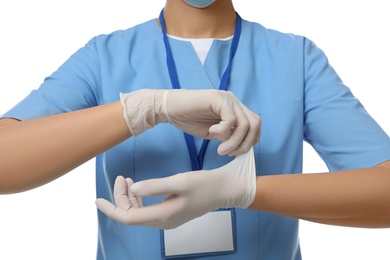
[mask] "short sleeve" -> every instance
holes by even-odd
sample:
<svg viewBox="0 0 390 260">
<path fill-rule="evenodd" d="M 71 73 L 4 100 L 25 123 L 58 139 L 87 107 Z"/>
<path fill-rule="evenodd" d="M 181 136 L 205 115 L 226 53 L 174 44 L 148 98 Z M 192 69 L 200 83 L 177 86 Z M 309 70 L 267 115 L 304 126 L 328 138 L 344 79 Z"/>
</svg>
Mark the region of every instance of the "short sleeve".
<svg viewBox="0 0 390 260">
<path fill-rule="evenodd" d="M 330 171 L 369 167 L 390 159 L 390 141 L 389 137 L 377 123 L 368 113 L 358 99 L 354 97 L 349 88 L 345 86 L 334 70 L 329 64 L 328 60 L 324 53 L 312 42 L 306 39 L 304 50 L 305 55 L 304 59 L 305 73 L 305 104 L 304 137 L 307 142 L 311 144 L 325 162 Z"/>
<path fill-rule="evenodd" d="M 34 90 L 25 98 L 17 104 L 1 117 L 9 117 L 24 120 L 42 117 L 56 114 L 78 110 L 98 105 L 97 104 L 97 90 L 100 84 L 99 79 L 99 63 L 96 48 L 95 37 L 75 53 L 51 75 L 47 77 L 38 89 Z"/>
</svg>

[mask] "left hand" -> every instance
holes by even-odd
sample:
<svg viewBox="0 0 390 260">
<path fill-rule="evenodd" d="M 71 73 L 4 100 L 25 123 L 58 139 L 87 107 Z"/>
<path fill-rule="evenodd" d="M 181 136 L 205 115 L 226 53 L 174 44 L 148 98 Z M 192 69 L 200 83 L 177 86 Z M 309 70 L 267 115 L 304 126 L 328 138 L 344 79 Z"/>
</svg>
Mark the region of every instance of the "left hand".
<svg viewBox="0 0 390 260">
<path fill-rule="evenodd" d="M 130 179 L 125 179 L 121 176 L 117 177 L 114 188 L 115 205 L 104 199 L 97 199 L 96 204 L 99 209 L 109 217 L 117 221 L 127 225 L 137 225 L 165 229 L 170 229 L 175 228 L 193 219 L 201 216 L 208 212 L 221 208 L 229 208 L 233 207 L 246 208 L 250 206 L 253 202 L 256 194 L 256 178 L 253 148 L 247 153 L 235 157 L 235 159 L 226 165 L 216 169 L 207 171 L 206 170 L 183 173 L 164 178 L 147 180 L 135 183 Z M 142 196 L 146 197 L 163 195 L 170 194 L 167 198 L 156 204 L 144 207 L 142 204 Z"/>
</svg>

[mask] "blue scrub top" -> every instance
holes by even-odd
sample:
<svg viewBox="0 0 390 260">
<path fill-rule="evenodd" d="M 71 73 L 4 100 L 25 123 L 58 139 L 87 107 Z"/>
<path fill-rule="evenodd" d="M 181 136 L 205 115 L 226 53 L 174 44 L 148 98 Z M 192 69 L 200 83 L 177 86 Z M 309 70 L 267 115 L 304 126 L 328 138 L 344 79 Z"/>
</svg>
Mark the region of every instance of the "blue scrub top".
<svg viewBox="0 0 390 260">
<path fill-rule="evenodd" d="M 330 65 L 324 53 L 312 42 L 304 37 L 269 30 L 258 24 L 243 20 L 241 37 L 233 64 L 228 90 L 233 92 L 246 106 L 261 116 L 262 120 L 261 140 L 255 145 L 256 175 L 295 174 L 302 173 L 302 159 L 303 141 L 310 143 L 326 163 L 330 171 L 369 167 L 390 159 L 390 139 L 343 83 Z M 118 101 L 120 92 L 130 92 L 141 88 L 170 89 L 171 85 L 166 64 L 166 56 L 161 31 L 154 19 L 129 29 L 95 37 L 73 55 L 37 89 L 3 116 L 24 120 L 82 109 Z M 112 193 L 114 181 L 117 175 L 129 176 L 136 181 L 170 175 L 191 170 L 191 164 L 183 134 L 172 125 L 161 124 L 135 138 L 131 138 L 98 156 L 96 161 L 97 197 L 103 197 L 113 201 Z M 266 260 L 301 259 L 298 235 L 298 220 L 276 214 L 236 209 L 237 253 L 230 255 L 207 257 L 207 259 L 261 259 Z M 97 259 L 157 259 L 161 258 L 159 229 L 123 226 L 98 212 L 99 234 Z M 181 87 L 188 89 L 217 89 L 228 61 L 231 41 L 214 41 L 203 67 L 191 44 L 175 39 L 169 39 L 178 72 Z M 205 156 L 204 169 L 212 169 L 228 163 L 232 158 L 216 154 L 217 142 L 211 141 Z M 154 203 L 161 198 L 145 199 L 145 204 Z M 196 139 L 198 149 L 202 140 Z"/>
</svg>

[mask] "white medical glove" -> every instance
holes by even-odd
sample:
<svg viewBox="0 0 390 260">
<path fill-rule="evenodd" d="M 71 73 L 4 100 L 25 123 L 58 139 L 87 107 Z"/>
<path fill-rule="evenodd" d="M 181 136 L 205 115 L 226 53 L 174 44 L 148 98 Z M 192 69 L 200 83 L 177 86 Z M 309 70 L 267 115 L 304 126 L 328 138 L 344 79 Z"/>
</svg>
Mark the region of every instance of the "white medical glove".
<svg viewBox="0 0 390 260">
<path fill-rule="evenodd" d="M 212 139 L 222 141 L 218 149 L 219 154 L 229 154 L 230 156 L 246 152 L 260 139 L 260 117 L 256 114 L 248 109 L 230 92 L 217 90 L 162 90 L 142 89 L 128 94 L 121 94 L 120 98 L 124 111 L 124 117 L 129 128 L 133 136 L 137 136 L 146 130 L 153 127 L 159 123 L 170 123 L 187 133 L 205 139 Z"/>
<path fill-rule="evenodd" d="M 245 154 L 242 154 L 226 165 L 216 169 L 207 171 L 206 170 L 183 173 L 164 178 L 147 180 L 133 184 L 132 180 L 127 179 L 127 184 L 123 177 L 118 177 L 115 184 L 114 191 L 115 205 L 104 199 L 98 199 L 96 202 L 97 207 L 110 218 L 127 225 L 137 225 L 165 229 L 170 229 L 175 228 L 193 219 L 201 216 L 211 211 L 221 208 L 247 208 L 253 203 L 256 193 L 256 176 L 253 149 Z M 158 203 L 144 207 L 142 206 L 141 197 L 159 196 L 157 195 L 170 195 L 165 199 Z"/>
</svg>

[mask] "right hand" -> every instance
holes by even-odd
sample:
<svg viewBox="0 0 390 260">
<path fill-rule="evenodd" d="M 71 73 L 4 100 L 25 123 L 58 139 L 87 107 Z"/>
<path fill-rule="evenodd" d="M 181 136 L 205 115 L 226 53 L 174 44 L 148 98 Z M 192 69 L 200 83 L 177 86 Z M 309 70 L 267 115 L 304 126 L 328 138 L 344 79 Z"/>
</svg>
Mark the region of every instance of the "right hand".
<svg viewBox="0 0 390 260">
<path fill-rule="evenodd" d="M 218 148 L 219 155 L 227 154 L 231 156 L 247 152 L 251 147 L 259 141 L 260 135 L 260 117 L 242 104 L 231 92 L 216 90 L 160 90 L 142 89 L 131 93 L 121 95 L 121 102 L 124 108 L 124 115 L 128 126 L 133 135 L 136 136 L 162 122 L 165 123 L 169 122 L 186 133 L 205 139 L 209 139 L 218 140 L 222 142 Z"/>
</svg>

